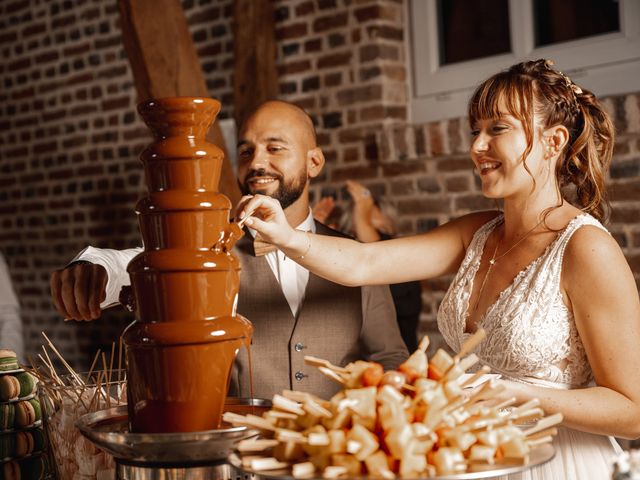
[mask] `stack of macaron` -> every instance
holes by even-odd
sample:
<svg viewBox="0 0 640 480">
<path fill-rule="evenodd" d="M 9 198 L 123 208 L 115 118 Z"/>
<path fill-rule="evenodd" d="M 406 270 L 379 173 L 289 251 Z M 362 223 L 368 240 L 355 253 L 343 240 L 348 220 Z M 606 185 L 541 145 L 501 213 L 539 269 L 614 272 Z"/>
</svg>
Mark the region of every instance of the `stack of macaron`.
<svg viewBox="0 0 640 480">
<path fill-rule="evenodd" d="M 29 457 L 17 460 L 13 460 L 3 463 L 0 467 L 0 480 L 21 480 L 23 479 L 36 480 L 52 478 L 49 460 L 46 455 L 41 454 L 36 456 Z"/>
<path fill-rule="evenodd" d="M 37 381 L 35 377 L 21 368 L 14 352 L 2 349 L 0 355 L 0 480 L 27 478 L 32 479 L 48 478 L 50 469 L 47 453 L 47 441 L 42 424 L 42 414 L 39 400 L 36 395 Z"/>
</svg>

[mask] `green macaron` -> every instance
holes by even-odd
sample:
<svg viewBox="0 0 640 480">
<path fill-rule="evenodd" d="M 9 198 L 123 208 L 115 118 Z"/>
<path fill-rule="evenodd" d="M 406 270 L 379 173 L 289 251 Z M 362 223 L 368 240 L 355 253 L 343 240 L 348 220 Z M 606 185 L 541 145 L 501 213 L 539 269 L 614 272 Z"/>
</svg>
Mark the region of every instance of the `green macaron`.
<svg viewBox="0 0 640 480">
<path fill-rule="evenodd" d="M 15 378 L 19 381 L 20 389 L 19 396 L 22 398 L 30 395 L 36 392 L 37 385 L 37 381 L 35 377 L 31 374 L 27 372 L 23 372 L 16 375 Z"/>
<path fill-rule="evenodd" d="M 4 434 L 0 435 L 0 460 L 11 458 L 15 455 L 15 445 L 16 443 L 14 433 Z"/>
<path fill-rule="evenodd" d="M 0 404 L 0 430 L 5 430 L 12 429 L 14 425 L 15 415 L 15 404 Z"/>
<path fill-rule="evenodd" d="M 21 387 L 20 382 L 14 375 L 7 374 L 0 376 L 0 401 L 7 401 L 18 398 L 20 394 Z"/>
<path fill-rule="evenodd" d="M 10 350 L 4 349 L 0 349 L 0 371 L 5 371 L 18 369 L 19 367 L 16 354 L 15 352 Z"/>
</svg>

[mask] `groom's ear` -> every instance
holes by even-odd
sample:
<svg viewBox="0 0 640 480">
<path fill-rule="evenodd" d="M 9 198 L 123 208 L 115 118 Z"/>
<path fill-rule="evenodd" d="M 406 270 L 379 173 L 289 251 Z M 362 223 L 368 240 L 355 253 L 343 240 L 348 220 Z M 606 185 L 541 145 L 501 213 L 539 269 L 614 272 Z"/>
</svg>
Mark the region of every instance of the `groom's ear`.
<svg viewBox="0 0 640 480">
<path fill-rule="evenodd" d="M 318 176 L 321 172 L 323 168 L 325 163 L 325 159 L 324 155 L 322 151 L 319 147 L 314 147 L 307 152 L 307 169 L 309 178 L 314 178 Z"/>
</svg>

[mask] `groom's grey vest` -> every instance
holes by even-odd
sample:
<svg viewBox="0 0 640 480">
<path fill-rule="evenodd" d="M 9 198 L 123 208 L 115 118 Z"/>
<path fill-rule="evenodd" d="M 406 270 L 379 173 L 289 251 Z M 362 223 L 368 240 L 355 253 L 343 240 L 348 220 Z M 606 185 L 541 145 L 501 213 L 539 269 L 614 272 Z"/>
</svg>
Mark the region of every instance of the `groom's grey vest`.
<svg viewBox="0 0 640 480">
<path fill-rule="evenodd" d="M 316 367 L 305 365 L 303 358 L 307 355 L 317 356 L 338 365 L 344 365 L 349 362 L 364 357 L 359 341 L 362 325 L 362 305 L 360 288 L 345 287 L 328 281 L 311 273 L 302 305 L 299 310 L 298 317 L 294 318 L 283 292 L 265 258 L 254 256 L 252 235 L 246 234 L 237 244 L 235 250 L 242 264 L 241 283 L 237 312 L 253 322 L 254 330 L 251 352 L 254 397 L 269 398 L 285 389 L 301 390 L 328 398 L 338 390 L 338 385 L 321 374 Z M 247 352 L 242 348 L 238 355 L 231 382 L 230 395 L 250 396 Z M 316 222 L 317 233 L 334 236 L 338 233 Z"/>
</svg>

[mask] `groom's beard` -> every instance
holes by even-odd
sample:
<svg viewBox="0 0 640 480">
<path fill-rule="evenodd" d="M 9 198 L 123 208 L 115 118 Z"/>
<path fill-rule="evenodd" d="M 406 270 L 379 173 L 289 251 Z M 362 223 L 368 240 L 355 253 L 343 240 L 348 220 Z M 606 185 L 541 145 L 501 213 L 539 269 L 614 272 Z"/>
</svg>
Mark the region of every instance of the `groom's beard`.
<svg viewBox="0 0 640 480">
<path fill-rule="evenodd" d="M 249 171 L 243 182 L 238 184 L 243 195 L 265 194 L 279 201 L 283 210 L 287 208 L 298 200 L 303 193 L 307 183 L 308 177 L 306 167 L 301 170 L 297 176 L 287 181 L 283 175 L 277 174 L 272 172 L 268 172 L 264 169 L 253 170 Z M 261 177 L 268 176 L 277 179 L 278 183 L 278 187 L 275 192 L 270 194 L 263 191 L 269 187 L 262 188 L 250 185 L 250 180 L 255 177 Z"/>
</svg>

